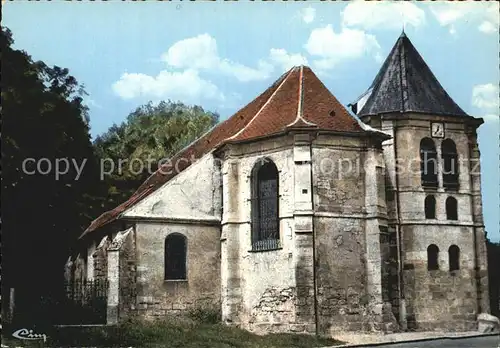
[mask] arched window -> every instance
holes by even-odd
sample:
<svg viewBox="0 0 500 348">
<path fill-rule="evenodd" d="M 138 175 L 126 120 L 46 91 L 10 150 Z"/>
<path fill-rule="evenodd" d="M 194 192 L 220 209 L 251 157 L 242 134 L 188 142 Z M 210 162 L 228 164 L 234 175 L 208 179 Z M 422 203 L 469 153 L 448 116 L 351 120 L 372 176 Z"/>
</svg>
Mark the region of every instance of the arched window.
<svg viewBox="0 0 500 348">
<path fill-rule="evenodd" d="M 446 200 L 446 211 L 447 219 L 450 220 L 458 220 L 457 205 L 457 200 L 453 197 L 448 197 Z"/>
<path fill-rule="evenodd" d="M 442 142 L 442 149 L 443 171 L 443 187 L 451 189 L 456 189 L 458 186 L 459 171 L 458 160 L 458 156 L 456 146 L 452 139 L 447 139 Z"/>
<path fill-rule="evenodd" d="M 425 198 L 425 204 L 424 202 L 425 208 L 425 218 L 428 219 L 435 219 L 436 217 L 436 200 L 434 196 L 432 195 L 430 195 Z"/>
<path fill-rule="evenodd" d="M 252 171 L 252 218 L 251 222 L 252 226 L 252 250 L 270 250 L 279 248 L 279 204 L 278 171 L 276 166 L 271 160 L 265 159 L 257 162 Z"/>
<path fill-rule="evenodd" d="M 186 279 L 186 264 L 187 244 L 187 240 L 185 236 L 177 233 L 175 233 L 167 236 L 165 240 L 165 280 L 182 280 Z"/>
<path fill-rule="evenodd" d="M 428 270 L 438 270 L 439 268 L 438 255 L 439 257 L 439 249 L 436 245 L 432 244 L 428 246 L 427 251 Z"/>
<path fill-rule="evenodd" d="M 422 186 L 427 187 L 438 187 L 437 162 L 437 154 L 435 145 L 432 139 L 428 138 L 423 138 L 420 143 L 420 149 L 421 171 L 421 178 Z"/>
<path fill-rule="evenodd" d="M 448 251 L 449 253 L 449 270 L 451 271 L 455 271 L 460 269 L 460 250 L 458 246 L 454 245 L 451 245 Z"/>
</svg>

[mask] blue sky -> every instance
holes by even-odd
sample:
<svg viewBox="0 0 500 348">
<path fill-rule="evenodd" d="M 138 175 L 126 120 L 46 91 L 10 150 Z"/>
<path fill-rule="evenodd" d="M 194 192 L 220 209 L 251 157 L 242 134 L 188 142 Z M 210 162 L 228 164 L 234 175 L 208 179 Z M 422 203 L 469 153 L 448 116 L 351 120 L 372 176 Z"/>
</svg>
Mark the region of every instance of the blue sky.
<svg viewBox="0 0 500 348">
<path fill-rule="evenodd" d="M 15 1 L 3 3 L 3 24 L 12 30 L 16 48 L 26 50 L 34 59 L 68 68 L 89 93 L 86 102 L 90 108 L 91 132 L 94 137 L 103 132 L 114 123 L 120 123 L 137 106 L 150 100 L 172 99 L 203 106 L 206 110 L 217 111 L 224 120 L 255 97 L 293 65 L 308 64 L 345 106 L 366 90 L 404 27 L 406 33 L 449 94 L 469 114 L 486 119 L 478 131 L 482 158 L 484 215 L 489 236 L 500 241 L 499 222 L 499 90 L 499 4 L 495 2 L 438 3 L 432 2 L 365 3 L 361 2 L 200 2 L 132 2 L 128 1 L 88 2 L 37 2 Z"/>
</svg>

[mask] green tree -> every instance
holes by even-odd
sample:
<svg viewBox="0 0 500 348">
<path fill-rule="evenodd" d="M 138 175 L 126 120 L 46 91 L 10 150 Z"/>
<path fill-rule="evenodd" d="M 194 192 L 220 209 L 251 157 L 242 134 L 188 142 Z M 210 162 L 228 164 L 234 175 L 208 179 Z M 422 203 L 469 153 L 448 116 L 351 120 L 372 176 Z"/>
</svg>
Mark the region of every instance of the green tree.
<svg viewBox="0 0 500 348">
<path fill-rule="evenodd" d="M 4 302 L 9 288 L 15 288 L 17 312 L 30 316 L 41 295 L 62 289 L 64 264 L 76 239 L 94 218 L 128 198 L 157 166 L 159 160 L 170 157 L 216 124 L 219 116 L 196 106 L 187 106 L 181 103 L 162 102 L 157 105 L 149 103 L 138 108 L 119 126 L 115 125 L 92 143 L 89 135 L 88 110 L 83 101 L 86 92 L 67 69 L 56 66 L 50 67 L 40 61 L 34 61 L 25 51 L 14 49 L 11 32 L 2 26 L 0 38 L 2 67 L 2 148 L 2 294 Z M 100 159 L 111 159 L 116 165 L 120 161 L 137 159 L 144 161 L 150 160 L 151 167 L 136 172 L 126 164 L 121 172 L 114 172 L 100 181 Z M 70 165 L 65 173 L 56 178 L 54 164 L 65 158 Z M 44 170 L 50 162 L 52 170 L 44 174 L 37 171 L 34 163 L 41 163 Z M 74 164 L 84 168 L 81 173 Z"/>
<path fill-rule="evenodd" d="M 83 102 L 85 92 L 68 70 L 57 66 L 49 67 L 42 62 L 33 61 L 26 52 L 12 48 L 13 42 L 11 32 L 2 26 L 0 39 L 2 68 L 2 148 L 2 291 L 12 287 L 16 288 L 16 297 L 22 296 L 23 292 L 35 295 L 38 290 L 48 286 L 60 287 L 64 264 L 71 244 L 102 207 L 95 198 L 103 195 L 100 190 L 105 189 L 99 182 L 99 171 L 89 134 L 87 109 Z M 85 163 L 80 177 L 74 165 L 69 166 L 66 173 L 55 178 L 55 161 L 65 159 L 72 163 Z M 45 175 L 37 171 L 34 162 L 40 162 L 44 171 L 51 163 L 52 169 Z M 33 162 L 25 162 L 29 158 Z"/>
<path fill-rule="evenodd" d="M 160 160 L 170 158 L 176 153 L 213 127 L 219 121 L 219 114 L 205 111 L 201 106 L 188 106 L 180 102 L 163 101 L 155 105 L 150 102 L 139 107 L 128 116 L 125 122 L 120 125 L 114 125 L 105 133 L 97 137 L 94 143 L 95 151 L 101 162 L 105 171 L 111 171 L 111 162 L 116 169 L 104 178 L 108 188 L 107 208 L 110 209 L 126 200 L 140 185 L 143 181 L 157 169 Z M 123 164 L 119 171 L 119 162 Z"/>
</svg>

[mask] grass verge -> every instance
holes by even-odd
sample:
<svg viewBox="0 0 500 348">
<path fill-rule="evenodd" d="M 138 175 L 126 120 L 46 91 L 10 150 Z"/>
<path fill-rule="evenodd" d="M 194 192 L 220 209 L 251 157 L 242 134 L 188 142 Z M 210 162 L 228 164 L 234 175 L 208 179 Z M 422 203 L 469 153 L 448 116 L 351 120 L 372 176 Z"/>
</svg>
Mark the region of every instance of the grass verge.
<svg viewBox="0 0 500 348">
<path fill-rule="evenodd" d="M 49 329 L 44 333 L 49 337 L 47 343 L 19 340 L 9 337 L 2 337 L 2 345 L 11 347 L 132 347 L 171 348 L 175 347 L 184 348 L 228 348 L 232 347 L 245 348 L 308 348 L 329 346 L 342 343 L 337 341 L 308 335 L 290 334 L 271 334 L 263 336 L 256 335 L 244 330 L 220 324 L 209 323 L 186 319 L 179 318 L 147 323 L 131 321 L 116 326 L 98 327 L 57 327 Z M 10 331 L 2 331 L 4 335 Z"/>
</svg>

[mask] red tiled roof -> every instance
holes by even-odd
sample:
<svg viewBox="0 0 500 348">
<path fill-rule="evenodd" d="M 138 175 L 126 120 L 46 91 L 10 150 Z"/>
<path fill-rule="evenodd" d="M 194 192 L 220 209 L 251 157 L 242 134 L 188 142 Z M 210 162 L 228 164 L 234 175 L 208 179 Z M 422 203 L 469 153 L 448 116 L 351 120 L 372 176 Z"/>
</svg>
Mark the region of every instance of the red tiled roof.
<svg viewBox="0 0 500 348">
<path fill-rule="evenodd" d="M 265 91 L 255 99 L 231 117 L 222 122 L 174 156 L 171 161 L 163 166 L 146 180 L 128 200 L 114 209 L 103 214 L 93 221 L 79 238 L 117 219 L 121 213 L 159 188 L 201 157 L 225 143 L 249 140 L 282 132 L 290 128 L 296 128 L 313 127 L 318 129 L 345 132 L 365 132 L 358 123 L 328 90 L 309 67 L 302 66 L 293 68 L 284 74 Z"/>
</svg>

